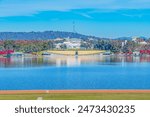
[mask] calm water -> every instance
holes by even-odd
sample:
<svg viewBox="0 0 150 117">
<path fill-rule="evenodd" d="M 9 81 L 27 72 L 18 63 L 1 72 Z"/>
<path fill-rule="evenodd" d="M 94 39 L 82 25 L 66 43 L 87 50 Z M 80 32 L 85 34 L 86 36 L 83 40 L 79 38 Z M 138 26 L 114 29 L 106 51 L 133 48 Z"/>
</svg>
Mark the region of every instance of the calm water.
<svg viewBox="0 0 150 117">
<path fill-rule="evenodd" d="M 27 90 L 36 89 L 34 90 L 41 89 L 150 89 L 150 57 L 108 57 L 110 56 L 104 57 L 95 55 L 95 56 L 68 57 L 64 56 L 53 56 L 48 57 L 44 57 L 36 58 L 38 57 L 26 58 L 0 58 L 0 90 L 17 90 L 22 89 Z"/>
</svg>

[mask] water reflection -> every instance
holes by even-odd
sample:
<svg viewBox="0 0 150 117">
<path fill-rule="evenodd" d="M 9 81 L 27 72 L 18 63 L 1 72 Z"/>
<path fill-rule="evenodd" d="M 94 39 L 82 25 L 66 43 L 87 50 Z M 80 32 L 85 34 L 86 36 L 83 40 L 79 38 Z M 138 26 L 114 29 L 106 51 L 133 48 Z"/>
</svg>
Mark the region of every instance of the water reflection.
<svg viewBox="0 0 150 117">
<path fill-rule="evenodd" d="M 29 67 L 46 66 L 58 66 L 56 67 L 65 66 L 79 66 L 83 64 L 97 64 L 97 65 L 101 64 L 105 64 L 114 65 L 119 62 L 120 64 L 121 62 L 123 67 L 126 63 L 131 62 L 137 63 L 142 62 L 150 62 L 150 57 L 142 56 L 144 57 L 135 57 L 129 56 L 125 57 L 115 56 L 100 56 L 96 55 L 90 56 L 81 56 L 77 57 L 71 56 L 61 56 L 51 55 L 53 56 L 39 57 L 16 57 L 6 58 L 0 57 L 0 66 L 1 68 L 14 67 Z"/>
</svg>

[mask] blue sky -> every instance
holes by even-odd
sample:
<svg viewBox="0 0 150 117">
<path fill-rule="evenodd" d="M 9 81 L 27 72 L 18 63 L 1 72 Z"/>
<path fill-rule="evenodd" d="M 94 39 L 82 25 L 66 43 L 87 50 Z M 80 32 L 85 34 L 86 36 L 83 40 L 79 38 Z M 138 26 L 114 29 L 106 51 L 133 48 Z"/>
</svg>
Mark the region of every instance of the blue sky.
<svg viewBox="0 0 150 117">
<path fill-rule="evenodd" d="M 47 30 L 62 31 L 66 31 L 73 32 L 73 21 L 75 21 L 76 27 L 76 31 L 83 34 L 92 35 L 102 37 L 113 37 L 111 38 L 126 36 L 143 36 L 150 37 L 150 0 L 0 0 L 0 32 L 9 31 L 43 31 Z"/>
</svg>

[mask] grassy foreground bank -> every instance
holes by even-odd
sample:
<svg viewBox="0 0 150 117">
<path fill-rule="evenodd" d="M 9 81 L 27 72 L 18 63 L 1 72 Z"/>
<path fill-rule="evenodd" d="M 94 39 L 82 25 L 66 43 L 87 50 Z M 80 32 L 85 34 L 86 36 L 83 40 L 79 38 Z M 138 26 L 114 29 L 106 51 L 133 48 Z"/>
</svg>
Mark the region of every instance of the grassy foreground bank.
<svg viewBox="0 0 150 117">
<path fill-rule="evenodd" d="M 49 50 L 41 52 L 37 53 L 40 55 L 44 52 L 47 52 L 53 54 L 63 55 L 70 56 L 74 56 L 76 51 L 77 50 Z M 103 53 L 106 51 L 98 50 L 78 50 L 78 54 L 79 56 L 82 55 L 80 56 L 85 55 L 93 55 Z"/>
<path fill-rule="evenodd" d="M 36 100 L 39 98 L 37 97 L 42 97 L 43 100 L 150 100 L 150 93 L 82 93 L 84 94 L 78 93 L 59 93 L 55 94 L 53 93 L 51 94 L 18 94 L 4 95 L 0 95 L 0 100 Z"/>
</svg>

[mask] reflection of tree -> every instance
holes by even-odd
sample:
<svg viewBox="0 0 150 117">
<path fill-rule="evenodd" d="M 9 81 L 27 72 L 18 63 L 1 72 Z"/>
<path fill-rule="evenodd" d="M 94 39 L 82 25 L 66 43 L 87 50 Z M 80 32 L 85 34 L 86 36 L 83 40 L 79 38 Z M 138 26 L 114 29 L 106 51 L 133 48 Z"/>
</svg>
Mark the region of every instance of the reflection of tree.
<svg viewBox="0 0 150 117">
<path fill-rule="evenodd" d="M 0 56 L 0 66 L 6 66 L 4 67 L 9 66 L 12 64 L 12 63 L 10 58 L 1 58 Z"/>
<path fill-rule="evenodd" d="M 99 64 L 114 64 L 120 62 L 150 62 L 150 56 L 133 57 L 131 56 L 124 57 L 110 56 L 80 56 L 77 58 L 70 56 L 71 57 L 65 56 L 57 56 L 53 57 L 36 57 L 28 58 L 24 58 L 22 62 L 22 58 L 0 58 L 0 67 L 16 67 L 21 66 L 22 68 L 22 65 L 28 67 L 40 66 L 44 66 L 48 65 L 50 66 L 54 65 L 61 66 L 66 65 L 71 66 L 85 64 L 92 64 L 90 63 Z"/>
<path fill-rule="evenodd" d="M 38 57 L 40 58 L 36 58 L 36 63 L 41 64 L 43 64 L 44 63 L 43 58 L 44 57 Z"/>
<path fill-rule="evenodd" d="M 150 57 L 142 56 L 140 58 L 140 62 L 150 62 Z"/>
</svg>

